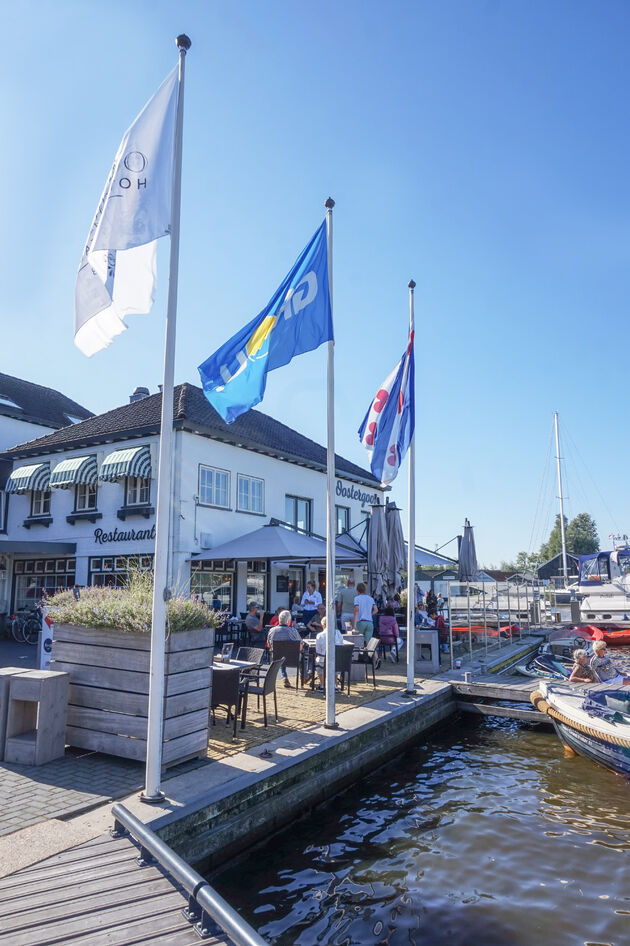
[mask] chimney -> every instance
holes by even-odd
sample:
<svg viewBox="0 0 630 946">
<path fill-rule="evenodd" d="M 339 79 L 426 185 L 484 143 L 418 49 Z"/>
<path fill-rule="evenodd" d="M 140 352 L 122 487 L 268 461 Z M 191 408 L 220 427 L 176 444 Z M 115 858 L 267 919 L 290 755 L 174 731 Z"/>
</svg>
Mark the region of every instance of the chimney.
<svg viewBox="0 0 630 946">
<path fill-rule="evenodd" d="M 138 386 L 131 395 L 129 399 L 130 403 L 140 400 L 149 396 L 149 389 L 146 387 L 142 387 Z"/>
</svg>

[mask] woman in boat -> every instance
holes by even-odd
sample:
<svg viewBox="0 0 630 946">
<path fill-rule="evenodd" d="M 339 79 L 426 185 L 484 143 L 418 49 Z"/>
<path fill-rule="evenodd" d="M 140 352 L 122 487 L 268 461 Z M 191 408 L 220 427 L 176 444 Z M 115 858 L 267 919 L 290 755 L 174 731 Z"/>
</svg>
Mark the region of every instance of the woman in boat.
<svg viewBox="0 0 630 946">
<path fill-rule="evenodd" d="M 569 682 L 582 684 L 587 683 L 598 682 L 595 672 L 588 664 L 588 655 L 585 649 L 577 649 L 574 653 L 574 663 L 571 674 L 569 678 Z"/>
<path fill-rule="evenodd" d="M 594 641 L 593 648 L 594 654 L 590 661 L 590 666 L 594 671 L 599 681 L 614 687 L 630 685 L 630 677 L 625 677 L 618 672 L 610 657 L 607 656 L 607 647 L 606 642 L 602 640 Z"/>
</svg>

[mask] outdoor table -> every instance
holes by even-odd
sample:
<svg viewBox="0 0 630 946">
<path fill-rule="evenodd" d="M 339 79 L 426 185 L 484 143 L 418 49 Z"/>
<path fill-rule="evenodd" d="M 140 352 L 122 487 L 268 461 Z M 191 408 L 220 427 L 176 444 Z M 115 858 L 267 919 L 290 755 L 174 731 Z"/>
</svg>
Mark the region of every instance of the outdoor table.
<svg viewBox="0 0 630 946">
<path fill-rule="evenodd" d="M 212 669 L 213 672 L 228 672 L 238 668 L 240 684 L 244 684 L 242 697 L 241 730 L 245 729 L 247 706 L 249 677 L 247 671 L 258 668 L 258 664 L 254 662 L 231 659 L 229 661 L 221 660 L 215 656 L 213 660 Z"/>
</svg>

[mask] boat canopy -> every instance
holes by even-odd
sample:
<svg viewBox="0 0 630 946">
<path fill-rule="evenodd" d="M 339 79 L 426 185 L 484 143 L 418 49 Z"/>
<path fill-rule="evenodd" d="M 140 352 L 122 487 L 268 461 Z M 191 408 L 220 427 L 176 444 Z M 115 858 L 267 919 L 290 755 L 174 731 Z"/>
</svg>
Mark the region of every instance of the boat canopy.
<svg viewBox="0 0 630 946">
<path fill-rule="evenodd" d="M 604 551 L 579 557 L 579 585 L 595 586 L 622 578 L 630 573 L 630 548 L 623 548 L 612 551 Z"/>
</svg>

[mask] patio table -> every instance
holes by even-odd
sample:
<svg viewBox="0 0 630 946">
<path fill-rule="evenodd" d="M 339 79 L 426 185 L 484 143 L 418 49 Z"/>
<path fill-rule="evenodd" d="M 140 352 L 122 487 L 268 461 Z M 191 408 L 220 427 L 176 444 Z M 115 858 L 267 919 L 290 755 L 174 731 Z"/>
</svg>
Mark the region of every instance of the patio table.
<svg viewBox="0 0 630 946">
<path fill-rule="evenodd" d="M 258 664 L 250 661 L 243 661 L 232 659 L 228 661 L 219 659 L 215 656 L 213 660 L 212 669 L 213 672 L 232 672 L 237 668 L 239 671 L 239 676 L 240 684 L 243 685 L 241 705 L 241 729 L 245 730 L 247 708 L 249 677 L 247 671 L 258 668 Z"/>
</svg>

